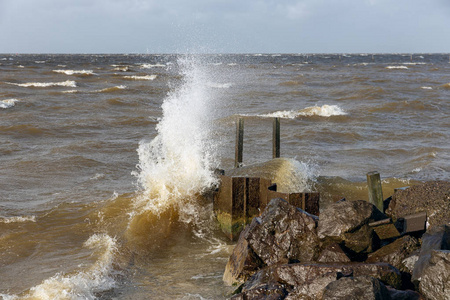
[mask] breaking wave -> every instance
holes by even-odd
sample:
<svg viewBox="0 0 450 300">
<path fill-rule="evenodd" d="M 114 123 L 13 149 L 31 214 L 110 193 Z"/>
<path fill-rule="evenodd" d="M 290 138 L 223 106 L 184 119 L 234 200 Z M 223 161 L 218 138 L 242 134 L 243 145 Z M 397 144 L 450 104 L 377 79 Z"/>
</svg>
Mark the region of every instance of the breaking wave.
<svg viewBox="0 0 450 300">
<path fill-rule="evenodd" d="M 32 222 L 36 222 L 36 216 L 14 216 L 12 217 L 0 217 L 0 223 L 6 223 L 4 224 L 13 223 Z"/>
<path fill-rule="evenodd" d="M 408 69 L 408 67 L 406 66 L 388 66 L 384 68 L 388 69 Z"/>
<path fill-rule="evenodd" d="M 0 108 L 6 109 L 15 106 L 15 103 L 19 101 L 18 99 L 7 99 L 5 100 L 1 100 L 0 103 Z"/>
<path fill-rule="evenodd" d="M 126 76 L 122 77 L 125 79 L 140 80 L 153 80 L 157 78 L 157 75 L 149 75 L 139 76 L 135 75 L 133 76 Z"/>
<path fill-rule="evenodd" d="M 21 83 L 17 83 L 5 82 L 8 84 L 14 85 L 22 87 L 52 87 L 56 86 L 67 87 L 75 87 L 77 86 L 75 81 L 74 81 L 66 80 L 68 81 L 60 82 L 37 82 Z"/>
<path fill-rule="evenodd" d="M 60 73 L 68 75 L 94 75 L 94 74 L 93 70 L 53 70 L 53 72 L 58 73 Z"/>
<path fill-rule="evenodd" d="M 258 117 L 275 117 L 293 119 L 302 116 L 316 116 L 327 117 L 343 115 L 348 115 L 343 109 L 336 105 L 324 105 L 322 106 L 318 106 L 308 107 L 304 109 L 300 110 L 280 111 L 275 112 L 266 114 L 258 115 Z"/>
<path fill-rule="evenodd" d="M 140 64 L 140 68 L 146 69 L 162 67 L 166 67 L 166 65 L 162 64 L 150 64 L 146 63 L 141 65 Z"/>
</svg>

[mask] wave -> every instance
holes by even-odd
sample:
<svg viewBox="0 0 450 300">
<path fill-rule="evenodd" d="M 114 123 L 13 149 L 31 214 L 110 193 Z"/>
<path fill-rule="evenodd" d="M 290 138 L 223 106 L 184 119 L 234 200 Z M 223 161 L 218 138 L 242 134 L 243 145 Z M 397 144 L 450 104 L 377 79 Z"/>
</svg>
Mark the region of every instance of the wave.
<svg viewBox="0 0 450 300">
<path fill-rule="evenodd" d="M 217 83 L 209 82 L 208 81 L 207 86 L 214 88 L 223 89 L 227 89 L 231 87 L 233 85 L 230 83 Z"/>
<path fill-rule="evenodd" d="M 104 93 L 115 92 L 121 90 L 127 89 L 127 86 L 123 85 L 118 85 L 120 86 L 117 86 L 106 88 L 100 90 L 96 90 L 93 92 L 98 93 Z"/>
<path fill-rule="evenodd" d="M 116 71 L 125 72 L 131 71 L 130 67 L 129 66 L 125 66 L 111 65 L 115 68 L 112 70 Z"/>
<path fill-rule="evenodd" d="M 93 70 L 53 70 L 53 72 L 58 73 L 62 73 L 68 75 L 94 75 Z"/>
<path fill-rule="evenodd" d="M 76 82 L 74 81 L 66 80 L 68 81 L 60 82 L 38 82 L 20 83 L 22 84 L 17 83 L 5 82 L 8 84 L 14 85 L 22 87 L 51 87 L 55 86 L 68 87 L 77 87 Z"/>
<path fill-rule="evenodd" d="M 167 67 L 165 66 L 167 65 L 161 64 L 152 64 L 144 63 L 146 64 L 142 64 L 141 63 L 140 68 L 144 69 L 157 68 Z"/>
<path fill-rule="evenodd" d="M 5 100 L 1 100 L 0 103 L 0 108 L 6 109 L 15 106 L 15 103 L 19 101 L 18 99 L 7 99 Z"/>
<path fill-rule="evenodd" d="M 343 109 L 336 105 L 324 105 L 322 106 L 318 106 L 308 107 L 304 109 L 300 110 L 280 111 L 275 112 L 256 116 L 261 117 L 268 117 L 272 118 L 275 117 L 292 119 L 296 118 L 300 116 L 315 116 L 328 117 L 342 115 L 348 115 Z"/>
<path fill-rule="evenodd" d="M 432 90 L 434 88 L 426 86 L 422 86 L 421 89 L 430 90 Z"/>
<path fill-rule="evenodd" d="M 446 89 L 450 89 L 450 83 L 445 83 L 447 84 L 443 84 L 442 87 Z"/>
<path fill-rule="evenodd" d="M 12 299 L 97 299 L 98 293 L 110 290 L 116 286 L 116 282 L 114 279 L 114 261 L 116 253 L 118 252 L 116 239 L 111 237 L 106 234 L 94 234 L 84 243 L 84 247 L 90 248 L 100 255 L 98 259 L 88 270 L 81 270 L 72 275 L 65 275 L 59 273 L 52 277 L 45 280 L 40 284 L 31 288 L 27 294 L 22 296 L 12 295 L 7 295 Z"/>
<path fill-rule="evenodd" d="M 153 80 L 157 78 L 157 75 L 149 75 L 139 76 L 133 75 L 135 76 L 124 76 L 122 77 L 126 79 L 139 80 Z"/>
<path fill-rule="evenodd" d="M 385 69 L 408 69 L 408 67 L 406 66 L 389 66 L 385 67 Z"/>
<path fill-rule="evenodd" d="M 1 217 L 0 215 L 0 223 L 6 223 L 4 224 L 13 223 L 32 222 L 36 222 L 36 216 L 21 216 L 5 217 Z"/>
</svg>

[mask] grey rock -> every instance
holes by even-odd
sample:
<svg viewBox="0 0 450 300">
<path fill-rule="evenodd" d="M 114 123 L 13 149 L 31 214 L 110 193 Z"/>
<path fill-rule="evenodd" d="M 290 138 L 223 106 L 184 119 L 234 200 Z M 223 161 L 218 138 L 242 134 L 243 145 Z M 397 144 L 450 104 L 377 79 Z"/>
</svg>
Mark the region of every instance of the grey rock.
<svg viewBox="0 0 450 300">
<path fill-rule="evenodd" d="M 391 300 L 389 293 L 385 285 L 375 278 L 368 276 L 359 276 L 355 277 L 344 277 L 336 281 L 331 282 L 330 284 L 326 286 L 323 295 L 323 300 L 345 300 L 349 299 L 356 300 Z"/>
<path fill-rule="evenodd" d="M 427 299 L 436 300 L 446 300 L 450 299 L 450 250 L 432 250 L 430 259 L 429 263 L 422 273 L 419 287 L 420 291 Z"/>
</svg>

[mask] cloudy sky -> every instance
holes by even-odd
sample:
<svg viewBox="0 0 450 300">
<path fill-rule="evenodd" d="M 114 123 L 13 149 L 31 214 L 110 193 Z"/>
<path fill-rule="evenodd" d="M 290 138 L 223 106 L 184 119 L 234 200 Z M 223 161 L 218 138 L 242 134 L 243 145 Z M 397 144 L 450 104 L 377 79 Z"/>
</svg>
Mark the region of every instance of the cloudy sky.
<svg viewBox="0 0 450 300">
<path fill-rule="evenodd" d="M 171 53 L 175 52 L 264 53 L 376 53 L 397 52 L 406 53 L 429 52 L 450 52 L 450 0 L 0 0 L 0 53 Z"/>
</svg>

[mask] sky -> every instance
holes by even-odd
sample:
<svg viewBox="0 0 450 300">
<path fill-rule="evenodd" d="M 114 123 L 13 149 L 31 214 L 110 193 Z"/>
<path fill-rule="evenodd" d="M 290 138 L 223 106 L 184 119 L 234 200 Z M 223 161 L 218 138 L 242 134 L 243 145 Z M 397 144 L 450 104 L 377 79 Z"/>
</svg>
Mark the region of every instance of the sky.
<svg viewBox="0 0 450 300">
<path fill-rule="evenodd" d="M 450 0 L 0 0 L 0 53 L 184 53 L 188 52 L 229 53 L 450 53 Z"/>
</svg>

